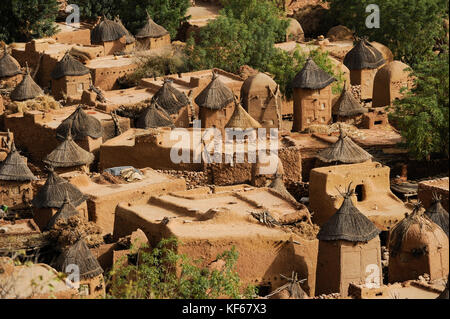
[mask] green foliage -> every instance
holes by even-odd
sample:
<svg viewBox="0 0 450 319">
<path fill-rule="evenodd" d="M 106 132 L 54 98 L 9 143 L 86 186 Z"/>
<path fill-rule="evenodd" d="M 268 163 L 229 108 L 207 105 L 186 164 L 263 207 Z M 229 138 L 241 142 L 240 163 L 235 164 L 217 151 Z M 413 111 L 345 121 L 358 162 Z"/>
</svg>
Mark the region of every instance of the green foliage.
<svg viewBox="0 0 450 319">
<path fill-rule="evenodd" d="M 397 60 L 401 60 L 412 66 L 414 66 L 426 57 L 430 55 L 437 40 L 444 38 L 443 18 L 448 16 L 448 1 L 444 0 L 379 0 L 374 2 L 373 0 L 329 0 L 330 7 L 328 20 L 335 21 L 335 24 L 342 24 L 354 30 L 358 36 L 368 36 L 371 41 L 376 41 L 384 44 L 390 48 Z M 365 24 L 366 17 L 370 14 L 365 11 L 366 6 L 376 2 L 380 9 L 380 28 L 367 28 Z"/>
<path fill-rule="evenodd" d="M 53 35 L 57 31 L 54 24 L 58 11 L 58 4 L 57 0 L 29 0 L 25 1 L 9 0 L 3 0 L 0 7 L 0 40 L 7 42 L 25 42 L 35 38 L 39 38 Z"/>
<path fill-rule="evenodd" d="M 420 160 L 429 157 L 434 154 L 444 155 L 448 157 L 449 152 L 449 56 L 448 50 L 427 61 L 422 62 L 415 67 L 413 74 L 416 78 L 414 87 L 406 93 L 405 97 L 394 102 L 390 116 L 390 120 L 394 122 L 400 130 L 402 135 L 406 140 L 406 145 L 413 156 Z"/>
<path fill-rule="evenodd" d="M 216 258 L 226 261 L 223 270 L 212 270 L 198 266 L 199 261 L 191 261 L 187 256 L 177 254 L 178 242 L 175 238 L 163 239 L 151 252 L 148 248 L 141 248 L 136 263 L 123 266 L 123 260 L 118 262 L 110 273 L 108 281 L 108 298 L 119 298 L 160 299 L 164 298 L 177 299 L 210 299 L 224 296 L 232 298 L 253 297 L 256 290 L 252 287 L 247 288 L 246 294 L 241 295 L 241 282 L 235 270 L 238 254 L 234 247 L 230 251 L 226 251 Z"/>
<path fill-rule="evenodd" d="M 105 15 L 107 18 L 112 19 L 118 15 L 121 19 L 123 23 L 130 32 L 134 34 L 146 23 L 147 15 L 147 11 L 155 22 L 166 28 L 170 33 L 172 38 L 175 38 L 178 30 L 182 23 L 187 21 L 186 13 L 190 5 L 190 0 L 73 0 L 72 2 L 79 5 L 82 17 L 94 20 L 99 16 Z"/>
</svg>

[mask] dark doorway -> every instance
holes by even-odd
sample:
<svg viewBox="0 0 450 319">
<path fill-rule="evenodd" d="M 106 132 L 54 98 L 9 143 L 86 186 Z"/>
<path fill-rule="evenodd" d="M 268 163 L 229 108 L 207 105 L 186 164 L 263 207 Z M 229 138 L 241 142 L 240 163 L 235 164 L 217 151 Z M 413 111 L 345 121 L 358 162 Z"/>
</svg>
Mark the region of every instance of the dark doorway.
<svg viewBox="0 0 450 319">
<path fill-rule="evenodd" d="M 357 197 L 357 201 L 359 202 L 364 200 L 365 198 L 364 189 L 364 185 L 360 184 L 361 185 L 357 185 L 355 189 L 355 193 Z"/>
</svg>

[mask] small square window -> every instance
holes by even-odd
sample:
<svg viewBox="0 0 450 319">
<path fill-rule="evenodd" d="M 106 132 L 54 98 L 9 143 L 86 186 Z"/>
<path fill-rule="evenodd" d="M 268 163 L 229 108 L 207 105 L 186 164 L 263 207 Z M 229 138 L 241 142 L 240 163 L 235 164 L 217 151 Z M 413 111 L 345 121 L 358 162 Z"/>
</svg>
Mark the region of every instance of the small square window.
<svg viewBox="0 0 450 319">
<path fill-rule="evenodd" d="M 81 284 L 79 288 L 79 292 L 80 296 L 88 296 L 89 294 L 89 284 Z"/>
</svg>

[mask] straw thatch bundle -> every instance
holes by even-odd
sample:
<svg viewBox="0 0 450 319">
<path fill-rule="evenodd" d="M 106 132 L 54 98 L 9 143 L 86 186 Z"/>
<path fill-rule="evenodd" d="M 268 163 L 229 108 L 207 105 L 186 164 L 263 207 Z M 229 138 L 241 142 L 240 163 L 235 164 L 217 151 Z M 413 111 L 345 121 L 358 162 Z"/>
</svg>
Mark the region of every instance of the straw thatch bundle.
<svg viewBox="0 0 450 319">
<path fill-rule="evenodd" d="M 136 37 L 136 38 L 140 39 L 145 38 L 158 38 L 168 34 L 170 33 L 163 27 L 155 23 L 151 18 L 148 12 L 147 13 L 147 21 L 145 25 L 137 32 Z"/>
<path fill-rule="evenodd" d="M 95 277 L 103 273 L 103 270 L 95 257 L 89 249 L 86 243 L 83 239 L 79 239 L 75 244 L 64 250 L 58 258 L 56 262 L 55 268 L 59 271 L 66 272 L 67 266 L 72 265 L 77 265 L 79 268 L 80 279 L 87 279 Z"/>
<path fill-rule="evenodd" d="M 51 153 L 47 155 L 43 162 L 53 167 L 71 167 L 83 165 L 87 165 L 91 164 L 94 160 L 94 155 L 91 153 L 85 150 L 75 143 L 73 140 L 69 129 L 69 133 L 64 141 L 54 149 Z"/>
<path fill-rule="evenodd" d="M 449 213 L 445 210 L 443 206 L 442 207 L 441 199 L 435 192 L 433 195 L 433 201 L 431 206 L 425 211 L 425 215 L 428 217 L 435 223 L 443 229 L 447 236 L 449 235 Z"/>
<path fill-rule="evenodd" d="M 321 89 L 333 83 L 336 79 L 330 75 L 316 64 L 311 57 L 309 57 L 301 71 L 297 74 L 291 84 L 292 88 L 311 89 Z"/>
<path fill-rule="evenodd" d="M 5 47 L 4 53 L 2 57 L 1 59 L 0 57 L 0 78 L 5 78 L 14 76 L 22 73 L 19 63 L 10 55 Z"/>
<path fill-rule="evenodd" d="M 225 126 L 227 128 L 245 129 L 254 128 L 252 129 L 260 128 L 262 127 L 260 123 L 253 118 L 241 105 L 240 103 L 236 103 L 234 111 L 228 122 Z"/>
<path fill-rule="evenodd" d="M 386 62 L 381 52 L 374 47 L 365 39 L 360 39 L 357 43 L 346 55 L 343 62 L 346 67 L 350 70 L 375 69 L 382 65 Z"/>
<path fill-rule="evenodd" d="M 163 127 L 176 127 L 168 114 L 167 114 L 165 110 L 160 107 L 158 107 L 156 103 L 152 102 L 144 111 L 139 118 L 136 125 L 137 128 L 145 129 Z"/>
<path fill-rule="evenodd" d="M 126 34 L 125 36 L 126 44 L 131 44 L 136 42 L 136 40 L 134 36 L 129 32 L 123 24 L 119 16 L 117 16 L 114 21 L 115 22 L 121 27 Z"/>
<path fill-rule="evenodd" d="M 69 54 L 69 52 L 66 52 L 62 59 L 57 63 L 51 74 L 52 78 L 56 80 L 66 76 L 80 76 L 85 75 L 90 73 L 90 70 L 84 65 Z"/>
<path fill-rule="evenodd" d="M 303 289 L 301 288 L 300 284 L 304 282 L 307 279 L 299 280 L 298 277 L 297 273 L 293 272 L 292 273 L 291 278 L 289 278 L 281 274 L 280 276 L 288 281 L 286 284 L 278 288 L 264 298 L 269 298 L 276 295 L 284 295 L 284 292 L 287 292 L 286 298 L 295 299 L 306 299 L 304 298 L 308 296 L 307 295 Z"/>
<path fill-rule="evenodd" d="M 17 150 L 13 141 L 10 152 L 6 158 L 0 166 L 0 180 L 13 181 L 31 181 L 37 179 L 33 174 Z"/>
<path fill-rule="evenodd" d="M 51 167 L 49 169 L 48 177 L 45 184 L 41 187 L 35 196 L 32 201 L 33 206 L 37 208 L 60 208 L 64 203 L 67 194 L 69 197 L 71 203 L 76 207 L 77 207 L 89 198 L 85 195 L 74 185 L 73 185 L 63 178 L 57 175 Z"/>
<path fill-rule="evenodd" d="M 89 115 L 83 110 L 81 105 L 79 105 L 76 110 L 59 125 L 56 130 L 56 135 L 58 139 L 63 140 L 67 137 L 69 130 L 71 131 L 71 134 L 74 140 L 80 140 L 87 136 L 94 138 L 98 138 L 102 137 L 103 133 L 103 129 L 101 124 L 99 120 Z"/>
<path fill-rule="evenodd" d="M 94 44 L 106 42 L 115 41 L 127 35 L 124 29 L 116 22 L 108 19 L 104 16 L 101 22 L 95 26 L 91 32 L 91 42 Z"/>
<path fill-rule="evenodd" d="M 348 88 L 347 82 L 345 82 L 344 87 L 339 98 L 336 102 L 333 107 L 333 114 L 338 116 L 349 117 L 358 115 L 366 113 L 367 111 L 354 97 Z"/>
<path fill-rule="evenodd" d="M 64 202 L 60 209 L 59 209 L 55 215 L 53 215 L 49 222 L 47 226 L 47 229 L 53 229 L 56 224 L 62 220 L 68 220 L 70 217 L 79 215 L 79 213 L 74 205 L 71 203 L 70 198 L 67 192 L 66 193 L 64 201 Z"/>
<path fill-rule="evenodd" d="M 177 114 L 182 107 L 189 105 L 189 100 L 187 96 L 182 92 L 178 90 L 172 85 L 172 81 L 168 79 L 165 79 L 162 87 L 157 91 L 153 97 L 153 100 L 157 102 L 159 106 L 160 106 L 170 115 Z"/>
<path fill-rule="evenodd" d="M 355 143 L 350 137 L 346 135 L 341 128 L 340 135 L 338 141 L 320 152 L 315 156 L 323 162 L 329 163 L 334 162 L 344 163 L 348 164 L 353 163 L 361 163 L 369 160 L 373 157 L 367 152 Z"/>
<path fill-rule="evenodd" d="M 232 91 L 220 80 L 216 73 L 213 72 L 213 76 L 211 81 L 205 89 L 196 97 L 195 102 L 198 106 L 212 110 L 220 110 L 230 104 L 234 99 L 234 95 Z"/>
<path fill-rule="evenodd" d="M 12 101 L 5 105 L 6 109 L 10 112 L 14 113 L 27 111 L 32 110 L 47 112 L 51 110 L 56 110 L 62 108 L 61 104 L 55 100 L 52 96 L 48 95 L 42 95 L 30 100 L 22 101 Z"/>
<path fill-rule="evenodd" d="M 289 192 L 286 188 L 281 175 L 277 174 L 275 178 L 269 186 L 269 188 L 270 188 L 276 192 L 281 196 L 286 199 L 293 202 L 294 203 L 298 202 L 297 201 Z"/>
<path fill-rule="evenodd" d="M 340 194 L 345 198 L 341 206 L 335 214 L 324 224 L 322 226 L 317 236 L 318 240 L 331 241 L 344 240 L 354 242 L 367 242 L 379 235 L 381 231 L 375 227 L 373 223 L 354 206 L 351 198 L 355 191 L 351 189 L 351 182 L 345 194 Z"/>
<path fill-rule="evenodd" d="M 44 95 L 44 93 L 40 87 L 35 82 L 32 78 L 29 71 L 27 66 L 27 71 L 21 82 L 17 86 L 11 93 L 10 97 L 12 101 L 23 101 L 33 99 L 39 96 Z"/>
</svg>

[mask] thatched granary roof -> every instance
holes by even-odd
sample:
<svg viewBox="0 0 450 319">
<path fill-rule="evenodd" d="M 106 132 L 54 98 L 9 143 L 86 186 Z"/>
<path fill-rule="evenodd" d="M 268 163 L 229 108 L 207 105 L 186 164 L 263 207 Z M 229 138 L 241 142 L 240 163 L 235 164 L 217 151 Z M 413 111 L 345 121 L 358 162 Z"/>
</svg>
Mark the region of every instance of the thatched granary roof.
<svg viewBox="0 0 450 319">
<path fill-rule="evenodd" d="M 435 194 L 433 194 L 433 201 L 431 206 L 425 211 L 425 215 L 428 217 L 435 223 L 443 229 L 447 236 L 449 236 L 449 214 L 444 208 L 441 203 L 441 198 L 439 197 Z"/>
<path fill-rule="evenodd" d="M 333 107 L 333 114 L 338 116 L 349 117 L 358 115 L 366 113 L 367 111 L 354 97 L 352 93 L 349 91 L 348 86 L 346 81 L 344 87 L 339 98 L 336 102 Z"/>
<path fill-rule="evenodd" d="M 117 16 L 114 21 L 119 24 L 119 25 L 123 30 L 126 34 L 125 36 L 126 42 L 126 44 L 131 44 L 136 42 L 136 40 L 134 36 L 129 32 L 123 24 L 120 18 Z"/>
<path fill-rule="evenodd" d="M 115 41 L 123 37 L 128 35 L 127 34 L 121 25 L 114 21 L 108 19 L 104 16 L 101 22 L 94 27 L 91 32 L 91 41 L 93 44 L 98 43 Z"/>
<path fill-rule="evenodd" d="M 33 174 L 17 150 L 14 143 L 13 141 L 10 152 L 4 161 L 0 165 L 0 180 L 13 181 L 31 181 L 37 179 Z"/>
<path fill-rule="evenodd" d="M 84 195 L 77 187 L 73 185 L 63 178 L 59 176 L 50 167 L 48 177 L 45 184 L 41 187 L 35 196 L 32 201 L 33 206 L 37 208 L 60 208 L 64 203 L 67 193 L 71 203 L 76 207 L 88 199 L 88 196 Z"/>
<path fill-rule="evenodd" d="M 188 97 L 182 92 L 177 89 L 172 85 L 172 81 L 168 79 L 165 79 L 162 87 L 157 91 L 153 97 L 153 100 L 157 102 L 159 106 L 160 106 L 170 115 L 178 113 L 181 108 L 188 105 L 189 103 Z"/>
<path fill-rule="evenodd" d="M 74 140 L 78 140 L 82 139 L 87 136 L 94 138 L 98 138 L 102 137 L 103 133 L 103 129 L 101 124 L 99 120 L 88 114 L 83 110 L 81 104 L 77 109 L 58 126 L 56 130 L 56 134 L 57 138 L 61 140 L 65 139 L 68 134 L 69 129 L 71 129 L 71 134 Z"/>
<path fill-rule="evenodd" d="M 27 66 L 27 71 L 25 75 L 22 80 L 11 93 L 10 98 L 14 101 L 23 101 L 33 99 L 44 94 L 41 88 L 35 82 L 31 76 Z"/>
<path fill-rule="evenodd" d="M 281 175 L 277 173 L 275 178 L 269 186 L 269 188 L 270 188 L 275 191 L 279 194 L 284 198 L 294 202 L 298 202 L 297 201 L 289 192 L 286 188 Z"/>
<path fill-rule="evenodd" d="M 5 78 L 14 76 L 22 73 L 19 63 L 7 52 L 6 47 L 5 50 L 4 54 L 0 60 L 0 78 Z"/>
<path fill-rule="evenodd" d="M 57 258 L 55 267 L 58 271 L 65 272 L 68 265 L 77 265 L 79 268 L 80 279 L 82 280 L 92 278 L 97 276 L 103 273 L 103 270 L 98 262 L 96 257 L 92 253 L 89 249 L 86 243 L 82 238 L 74 244 L 62 252 L 61 255 Z"/>
<path fill-rule="evenodd" d="M 368 41 L 364 39 L 360 39 L 357 43 L 346 55 L 343 62 L 346 67 L 350 70 L 375 69 L 382 65 L 386 62 L 381 52 L 371 45 Z"/>
<path fill-rule="evenodd" d="M 273 291 L 273 292 L 266 296 L 266 298 L 269 298 L 277 295 L 284 292 L 288 292 L 286 297 L 290 299 L 304 299 L 307 295 L 300 285 L 305 279 L 301 280 L 298 279 L 298 274 L 294 272 L 293 272 L 291 276 L 291 278 L 289 278 L 283 275 L 279 275 L 288 281 L 287 283 Z"/>
<path fill-rule="evenodd" d="M 57 63 L 51 74 L 52 78 L 56 80 L 66 76 L 80 76 L 85 75 L 90 73 L 90 71 L 87 67 L 77 60 L 67 52 L 66 52 L 62 59 Z"/>
<path fill-rule="evenodd" d="M 311 89 L 320 89 L 324 88 L 337 80 L 330 75 L 316 64 L 311 57 L 309 57 L 301 71 L 295 77 L 291 84 L 292 88 Z"/>
<path fill-rule="evenodd" d="M 172 120 L 165 110 L 157 106 L 153 101 L 143 112 L 140 116 L 136 124 L 137 128 L 145 129 L 163 127 L 175 127 L 175 126 Z"/>
<path fill-rule="evenodd" d="M 55 148 L 51 153 L 47 155 L 43 162 L 54 167 L 72 167 L 82 165 L 88 165 L 92 163 L 94 159 L 94 155 L 87 151 L 82 148 L 74 142 L 70 133 L 66 137 L 65 141 Z"/>
<path fill-rule="evenodd" d="M 63 220 L 68 220 L 70 217 L 79 215 L 79 213 L 74 205 L 71 203 L 70 198 L 67 192 L 66 193 L 63 205 L 59 209 L 55 215 L 53 215 L 49 222 L 47 226 L 47 229 L 52 229 L 58 221 Z"/>
<path fill-rule="evenodd" d="M 391 256 L 395 256 L 404 249 L 404 245 L 408 245 L 408 248 L 422 248 L 425 242 L 429 242 L 431 237 L 432 239 L 437 241 L 441 240 L 438 233 L 443 234 L 440 236 L 445 237 L 443 230 L 428 217 L 421 209 L 421 205 L 419 201 L 415 206 L 412 213 L 408 215 L 391 229 L 389 240 L 389 250 Z"/>
<path fill-rule="evenodd" d="M 216 73 L 214 73 L 211 81 L 205 89 L 196 97 L 195 102 L 198 106 L 212 110 L 221 110 L 232 102 L 234 101 L 234 95 L 232 91 L 220 80 Z"/>
<path fill-rule="evenodd" d="M 350 137 L 346 135 L 341 128 L 340 135 L 338 141 L 322 151 L 315 156 L 323 162 L 329 163 L 336 162 L 350 164 L 357 163 L 361 163 L 369 160 L 373 157 L 367 152 L 355 143 Z"/>
<path fill-rule="evenodd" d="M 324 224 L 322 226 L 317 236 L 318 240 L 331 241 L 344 240 L 354 242 L 367 242 L 378 236 L 381 231 L 364 215 L 354 206 L 351 198 L 355 191 L 351 189 L 351 184 L 349 184 L 346 194 L 343 194 L 344 200 L 341 206 L 335 214 Z"/>
<path fill-rule="evenodd" d="M 236 105 L 233 113 L 228 122 L 225 126 L 227 128 L 245 129 L 254 128 L 261 128 L 261 124 L 257 121 L 249 114 L 245 110 L 241 105 L 240 103 L 236 103 Z"/>
<path fill-rule="evenodd" d="M 137 38 L 139 39 L 144 38 L 158 38 L 168 34 L 170 33 L 163 27 L 159 25 L 153 21 L 148 13 L 147 14 L 147 21 L 145 25 L 137 32 L 136 37 Z"/>
</svg>

